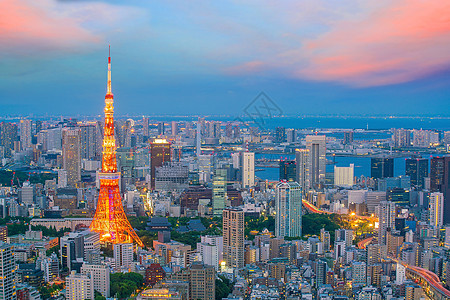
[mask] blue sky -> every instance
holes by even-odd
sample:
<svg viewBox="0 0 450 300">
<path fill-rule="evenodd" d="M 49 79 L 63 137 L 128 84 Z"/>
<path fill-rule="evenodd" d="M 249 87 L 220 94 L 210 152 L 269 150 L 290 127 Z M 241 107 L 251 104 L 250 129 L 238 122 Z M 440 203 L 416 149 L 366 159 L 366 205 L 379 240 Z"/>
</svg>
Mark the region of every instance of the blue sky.
<svg viewBox="0 0 450 300">
<path fill-rule="evenodd" d="M 86 115 L 102 114 L 103 100 L 106 87 L 107 44 L 111 44 L 113 89 L 117 114 L 222 114 L 237 115 L 261 91 L 265 92 L 288 114 L 440 115 L 449 117 L 450 73 L 450 20 L 450 4 L 446 1 L 399 0 L 395 1 L 348 0 L 250 1 L 164 1 L 109 1 L 4 0 L 0 4 L 0 54 L 0 114 L 41 115 L 45 114 Z"/>
</svg>

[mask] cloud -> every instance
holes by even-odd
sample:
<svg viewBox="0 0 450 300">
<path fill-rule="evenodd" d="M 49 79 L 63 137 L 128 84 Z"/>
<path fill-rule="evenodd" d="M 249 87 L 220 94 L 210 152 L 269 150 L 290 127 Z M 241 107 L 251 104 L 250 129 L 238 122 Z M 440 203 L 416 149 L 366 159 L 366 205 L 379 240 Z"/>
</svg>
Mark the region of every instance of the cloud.
<svg viewBox="0 0 450 300">
<path fill-rule="evenodd" d="M 395 84 L 416 80 L 447 69 L 450 65 L 450 52 L 447 47 L 450 43 L 450 2 L 446 1 L 402 0 L 392 1 L 381 0 L 376 2 L 366 1 L 341 2 L 341 6 L 335 7 L 331 1 L 316 1 L 317 5 L 309 4 L 310 15 L 298 14 L 300 8 L 297 3 L 296 7 L 284 6 L 283 14 L 277 13 L 274 18 L 281 26 L 270 36 L 271 44 L 263 49 L 270 49 L 270 53 L 262 53 L 257 46 L 253 48 L 254 58 L 224 69 L 227 73 L 236 74 L 243 73 L 276 72 L 291 78 L 338 82 L 353 86 L 375 86 Z M 314 26 L 317 30 L 311 30 Z"/>
<path fill-rule="evenodd" d="M 59 2 L 51 0 L 1 0 L 0 5 L 0 53 L 14 57 L 27 56 L 32 54 L 49 55 L 60 52 L 76 52 L 94 45 L 104 42 L 104 30 L 110 29 L 124 18 L 133 16 L 139 10 L 123 6 L 119 6 L 96 2 L 91 3 L 83 2 Z"/>
</svg>

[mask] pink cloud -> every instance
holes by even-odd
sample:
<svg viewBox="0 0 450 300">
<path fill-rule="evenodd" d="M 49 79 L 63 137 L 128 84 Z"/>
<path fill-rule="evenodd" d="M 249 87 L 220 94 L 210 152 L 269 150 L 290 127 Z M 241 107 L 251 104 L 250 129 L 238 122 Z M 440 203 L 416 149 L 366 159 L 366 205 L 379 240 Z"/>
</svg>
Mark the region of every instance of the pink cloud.
<svg viewBox="0 0 450 300">
<path fill-rule="evenodd" d="M 253 46 L 254 59 L 225 70 L 232 73 L 256 73 L 266 70 L 282 73 L 292 78 L 339 82 L 353 86 L 372 86 L 402 83 L 415 80 L 447 68 L 450 64 L 450 1 L 400 0 L 354 1 L 344 1 L 337 8 L 332 2 L 318 1 L 310 5 L 311 15 L 299 15 L 297 7 L 284 6 L 284 20 L 277 32 L 263 49 L 269 49 L 270 53 L 260 52 L 261 47 Z M 315 27 L 328 27 L 320 33 L 305 29 Z"/>
<path fill-rule="evenodd" d="M 450 3 L 445 1 L 402 0 L 392 2 L 388 5 L 373 11 L 363 19 L 356 21 L 344 20 L 336 23 L 333 29 L 327 33 L 309 41 L 298 51 L 294 51 L 289 57 L 295 60 L 297 56 L 308 62 L 306 66 L 293 72 L 295 76 L 317 80 L 324 80 L 337 81 L 359 86 L 369 86 L 401 83 L 414 80 L 441 70 L 450 64 L 450 52 L 447 47 L 450 43 Z"/>
<path fill-rule="evenodd" d="M 80 19 L 69 17 L 58 12 L 55 8 L 55 4 L 49 1 L 32 1 L 10 0 L 4 0 L 0 2 L 0 41 L 2 52 L 16 53 L 17 51 L 26 53 L 36 49 L 48 51 L 48 50 L 65 49 L 75 46 L 79 43 L 94 43 L 99 42 L 100 38 L 86 29 L 82 27 Z"/>
</svg>

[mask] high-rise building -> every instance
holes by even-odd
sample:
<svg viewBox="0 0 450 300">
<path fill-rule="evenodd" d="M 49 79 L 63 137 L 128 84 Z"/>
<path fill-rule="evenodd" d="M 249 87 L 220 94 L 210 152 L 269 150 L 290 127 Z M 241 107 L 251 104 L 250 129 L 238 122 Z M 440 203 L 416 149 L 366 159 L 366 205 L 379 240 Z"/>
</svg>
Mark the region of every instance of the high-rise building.
<svg viewBox="0 0 450 300">
<path fill-rule="evenodd" d="M 95 124 L 88 124 L 80 126 L 80 153 L 81 159 L 90 159 L 88 160 L 95 158 L 97 153 L 97 129 Z"/>
<path fill-rule="evenodd" d="M 239 208 L 226 208 L 223 212 L 223 256 L 227 267 L 234 268 L 240 268 L 244 267 L 244 211 Z"/>
<path fill-rule="evenodd" d="M 245 152 L 241 152 L 240 163 L 242 179 L 242 186 L 245 188 L 250 188 L 254 186 L 255 184 L 255 153 L 249 152 L 243 151 Z"/>
<path fill-rule="evenodd" d="M 79 300 L 94 299 L 94 282 L 92 277 L 88 274 L 77 274 L 76 271 L 72 271 L 70 275 L 66 277 L 65 281 L 66 281 L 66 299 L 71 300 Z"/>
<path fill-rule="evenodd" d="M 327 264 L 326 261 L 320 260 L 317 262 L 316 269 L 316 287 L 320 287 L 326 283 Z"/>
<path fill-rule="evenodd" d="M 12 245 L 1 242 L 0 243 L 0 300 L 16 300 L 16 275 L 15 277 L 16 266 L 14 256 L 14 251 Z"/>
<path fill-rule="evenodd" d="M 279 169 L 280 176 L 279 177 L 280 181 L 282 180 L 291 181 L 295 181 L 296 179 L 296 162 L 293 160 L 280 160 Z"/>
<path fill-rule="evenodd" d="M 156 172 L 156 167 L 160 167 L 164 165 L 164 163 L 171 161 L 170 144 L 167 140 L 163 139 L 155 139 L 151 144 L 151 188 L 153 189 L 155 188 Z"/>
<path fill-rule="evenodd" d="M 284 127 L 278 127 L 276 128 L 275 137 L 275 142 L 278 143 L 282 143 L 286 142 L 286 131 Z"/>
<path fill-rule="evenodd" d="M 382 201 L 379 206 L 376 207 L 376 214 L 379 218 L 378 231 L 378 242 L 382 245 L 386 245 L 386 241 L 387 231 L 395 229 L 395 222 L 396 212 L 395 203 L 387 201 Z"/>
<path fill-rule="evenodd" d="M 354 178 L 354 164 L 350 164 L 350 166 L 348 167 L 340 167 L 334 166 L 334 185 L 337 186 L 345 187 L 349 187 L 353 186 Z"/>
<path fill-rule="evenodd" d="M 97 291 L 107 298 L 110 296 L 110 271 L 109 267 L 105 265 L 95 264 L 90 264 L 84 263 L 81 269 L 81 274 L 89 275 L 93 282 L 93 286 L 95 291 Z"/>
<path fill-rule="evenodd" d="M 13 123 L 7 122 L 4 122 L 0 123 L 1 137 L 0 142 L 1 140 L 1 146 L 5 147 L 4 148 L 4 153 L 5 157 L 10 157 L 11 155 L 12 150 L 14 150 L 14 144 L 18 139 L 18 133 L 17 126 Z"/>
<path fill-rule="evenodd" d="M 392 136 L 392 140 L 395 148 L 396 147 L 398 148 L 403 147 L 410 147 L 411 145 L 411 131 L 406 129 L 393 129 L 391 130 L 393 134 Z"/>
<path fill-rule="evenodd" d="M 216 270 L 218 270 L 220 261 L 223 259 L 223 236 L 201 236 L 201 242 L 197 244 L 197 248 L 202 258 L 202 262 L 206 265 L 214 266 Z"/>
<path fill-rule="evenodd" d="M 212 201 L 213 207 L 213 214 L 216 216 L 221 216 L 226 203 L 227 193 L 227 169 L 217 169 L 214 171 L 213 184 L 213 191 L 212 189 L 213 197 Z"/>
<path fill-rule="evenodd" d="M 307 135 L 306 138 L 306 147 L 309 151 L 308 167 L 309 175 L 309 181 L 310 187 L 315 189 L 321 184 L 325 182 L 326 164 L 326 137 L 323 135 L 320 136 L 316 135 Z"/>
<path fill-rule="evenodd" d="M 144 139 L 148 138 L 150 134 L 149 127 L 149 118 L 147 117 L 143 117 L 143 133 Z"/>
<path fill-rule="evenodd" d="M 24 150 L 31 147 L 32 141 L 32 121 L 27 119 L 23 119 L 25 120 L 20 120 L 20 141 L 22 150 Z"/>
<path fill-rule="evenodd" d="M 177 136 L 178 134 L 178 123 L 176 121 L 172 121 L 171 124 L 171 133 L 173 137 Z"/>
<path fill-rule="evenodd" d="M 289 143 L 295 143 L 297 139 L 297 136 L 296 129 L 289 128 L 291 129 L 286 129 L 286 141 Z"/>
<path fill-rule="evenodd" d="M 80 130 L 77 128 L 64 128 L 62 135 L 62 146 L 63 168 L 67 173 L 67 185 L 74 188 L 81 179 L 81 156 L 80 149 L 81 151 L 80 142 Z"/>
<path fill-rule="evenodd" d="M 434 192 L 430 194 L 429 201 L 429 224 L 438 228 L 442 227 L 444 223 L 444 210 L 443 212 L 444 206 L 444 197 L 442 193 L 438 192 Z"/>
<path fill-rule="evenodd" d="M 158 130 L 158 136 L 163 136 L 165 133 L 165 126 L 164 122 L 158 122 L 157 128 Z"/>
<path fill-rule="evenodd" d="M 353 143 L 354 135 L 354 134 L 353 130 L 349 130 L 351 131 L 345 131 L 344 133 L 343 144 L 345 145 L 349 145 Z"/>
<path fill-rule="evenodd" d="M 450 156 L 446 156 L 442 157 L 434 157 L 431 159 L 430 176 L 430 188 L 432 192 L 439 192 L 443 193 L 444 199 L 443 208 L 444 206 L 444 224 L 450 223 Z"/>
<path fill-rule="evenodd" d="M 102 242 L 108 242 L 113 244 L 124 243 L 130 243 L 134 241 L 141 246 L 143 246 L 142 242 L 136 234 L 125 214 L 122 203 L 119 186 L 120 172 L 118 172 L 116 158 L 116 147 L 113 115 L 114 111 L 113 103 L 114 99 L 111 88 L 111 59 L 109 56 L 108 61 L 108 71 L 107 92 L 105 98 L 105 116 L 103 145 L 102 170 L 97 174 L 100 182 L 100 189 L 96 212 L 90 226 L 91 230 L 100 234 L 100 238 Z"/>
<path fill-rule="evenodd" d="M 354 261 L 351 264 L 352 282 L 352 286 L 361 285 L 366 285 L 366 265 L 364 262 Z"/>
<path fill-rule="evenodd" d="M 428 159 L 422 158 L 410 158 L 406 159 L 406 176 L 410 176 L 411 184 L 414 186 L 418 187 L 419 189 L 423 189 L 424 187 L 424 179 L 429 176 L 428 175 Z"/>
<path fill-rule="evenodd" d="M 130 269 L 132 265 L 133 259 L 133 244 L 131 243 L 121 243 L 117 244 L 114 244 L 113 248 L 113 252 L 115 264 L 115 267 L 118 271 L 122 268 L 126 269 Z"/>
<path fill-rule="evenodd" d="M 375 179 L 389 177 L 394 177 L 394 162 L 393 158 L 381 157 L 374 157 L 372 158 L 371 159 L 371 177 Z"/>
<path fill-rule="evenodd" d="M 346 247 L 350 247 L 352 244 L 354 234 L 353 230 L 343 229 L 338 229 L 336 230 L 335 231 L 335 241 L 339 242 L 340 241 L 345 241 L 345 245 Z"/>
<path fill-rule="evenodd" d="M 309 150 L 307 149 L 296 149 L 295 156 L 296 154 L 296 182 L 301 186 L 303 193 L 305 193 L 310 190 L 309 175 L 309 163 L 308 165 Z"/>
<path fill-rule="evenodd" d="M 190 295 L 189 299 L 197 299 L 212 300 L 216 299 L 215 296 L 215 280 L 216 276 L 215 274 L 215 270 L 213 266 L 208 266 L 198 262 L 195 262 L 190 265 L 188 269 L 189 273 L 189 291 Z"/>
<path fill-rule="evenodd" d="M 300 237 L 302 230 L 302 191 L 300 185 L 295 182 L 290 182 L 282 181 L 276 185 L 275 206 L 276 211 L 275 234 L 277 238 L 290 237 Z"/>
</svg>

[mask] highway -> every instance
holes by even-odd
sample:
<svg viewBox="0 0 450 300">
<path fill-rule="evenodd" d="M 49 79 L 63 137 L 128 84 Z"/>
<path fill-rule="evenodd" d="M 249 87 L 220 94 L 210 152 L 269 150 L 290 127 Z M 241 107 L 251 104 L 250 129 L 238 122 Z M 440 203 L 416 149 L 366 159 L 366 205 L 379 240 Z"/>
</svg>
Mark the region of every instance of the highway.
<svg viewBox="0 0 450 300">
<path fill-rule="evenodd" d="M 373 240 L 373 237 L 369 237 L 369 238 L 364 239 L 359 242 L 358 243 L 357 245 L 359 249 L 365 249 L 368 244 Z"/>
<path fill-rule="evenodd" d="M 433 289 L 433 299 L 450 299 L 450 291 L 444 288 L 444 287 L 438 276 L 434 273 L 428 270 L 418 267 L 409 265 L 397 259 L 390 257 L 392 261 L 399 263 L 405 267 L 409 271 L 414 275 L 418 276 L 431 286 Z M 419 282 L 426 291 L 427 286 L 424 286 L 423 282 Z"/>
</svg>

